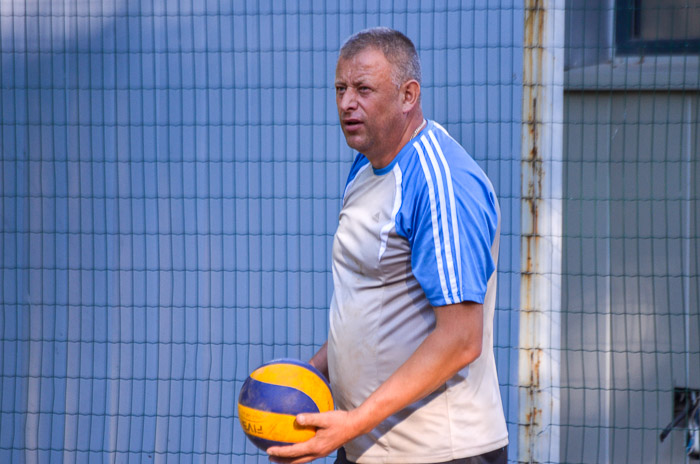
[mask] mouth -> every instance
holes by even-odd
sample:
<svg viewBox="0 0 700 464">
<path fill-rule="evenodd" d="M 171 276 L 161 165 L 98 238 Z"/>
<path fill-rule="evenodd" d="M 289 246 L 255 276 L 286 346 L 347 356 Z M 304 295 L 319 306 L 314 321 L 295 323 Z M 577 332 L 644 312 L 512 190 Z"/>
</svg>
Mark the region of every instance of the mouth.
<svg viewBox="0 0 700 464">
<path fill-rule="evenodd" d="M 348 119 L 343 120 L 343 126 L 347 132 L 354 132 L 358 130 L 363 124 L 361 120 L 357 119 L 350 118 Z"/>
</svg>

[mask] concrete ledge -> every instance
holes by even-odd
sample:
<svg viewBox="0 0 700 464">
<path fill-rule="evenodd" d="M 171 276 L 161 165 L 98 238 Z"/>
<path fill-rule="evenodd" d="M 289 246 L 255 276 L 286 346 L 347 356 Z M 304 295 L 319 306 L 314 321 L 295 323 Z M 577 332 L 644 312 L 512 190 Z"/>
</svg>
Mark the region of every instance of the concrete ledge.
<svg viewBox="0 0 700 464">
<path fill-rule="evenodd" d="M 693 91 L 700 90 L 700 55 L 687 56 L 622 57 L 606 63 L 567 70 L 564 75 L 565 91 L 596 91 L 600 90 L 655 91 L 661 90 L 676 91 Z"/>
</svg>

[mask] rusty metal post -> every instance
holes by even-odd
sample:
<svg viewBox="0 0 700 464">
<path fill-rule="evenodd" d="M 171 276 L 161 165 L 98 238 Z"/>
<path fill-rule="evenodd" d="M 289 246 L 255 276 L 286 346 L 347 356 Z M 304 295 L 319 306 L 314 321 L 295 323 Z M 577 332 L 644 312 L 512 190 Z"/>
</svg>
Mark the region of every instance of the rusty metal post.
<svg viewBox="0 0 700 464">
<path fill-rule="evenodd" d="M 519 426 L 518 461 L 528 463 L 559 462 L 561 306 L 562 218 L 563 82 L 565 0 L 526 0 L 524 13 L 523 108 L 521 170 L 521 264 L 519 375 Z"/>
</svg>

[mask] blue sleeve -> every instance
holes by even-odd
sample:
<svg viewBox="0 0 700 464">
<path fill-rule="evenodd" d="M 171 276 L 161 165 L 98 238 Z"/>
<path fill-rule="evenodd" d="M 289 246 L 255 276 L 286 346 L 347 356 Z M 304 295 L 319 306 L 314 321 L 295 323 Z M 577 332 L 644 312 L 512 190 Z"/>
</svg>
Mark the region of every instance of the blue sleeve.
<svg viewBox="0 0 700 464">
<path fill-rule="evenodd" d="M 484 303 L 488 280 L 496 268 L 490 251 L 497 234 L 499 215 L 498 204 L 490 183 L 476 163 L 463 151 L 463 158 L 446 158 L 439 147 L 430 143 L 430 139 L 425 139 L 417 149 L 417 160 L 413 174 L 404 186 L 402 208 L 397 218 L 397 231 L 408 239 L 411 247 L 411 259 L 412 271 L 433 307 L 468 301 Z"/>
</svg>

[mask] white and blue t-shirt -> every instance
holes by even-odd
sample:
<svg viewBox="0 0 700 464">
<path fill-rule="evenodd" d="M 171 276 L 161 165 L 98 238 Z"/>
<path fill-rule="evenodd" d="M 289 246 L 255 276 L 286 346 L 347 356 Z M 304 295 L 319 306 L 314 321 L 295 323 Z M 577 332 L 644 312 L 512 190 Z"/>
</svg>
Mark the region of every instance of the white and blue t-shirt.
<svg viewBox="0 0 700 464">
<path fill-rule="evenodd" d="M 434 312 L 441 306 L 466 301 L 482 302 L 484 310 L 483 346 L 481 356 L 429 396 L 390 417 L 368 434 L 359 437 L 345 445 L 349 460 L 361 463 L 407 463 L 438 462 L 478 455 L 505 446 L 508 442 L 493 353 L 493 320 L 496 292 L 496 274 L 500 229 L 500 211 L 493 187 L 483 171 L 458 143 L 437 123 L 429 121 L 426 127 L 400 151 L 390 165 L 382 169 L 374 169 L 364 155 L 358 154 L 349 174 L 333 246 L 333 264 L 334 294 L 331 303 L 328 354 L 330 381 L 338 408 L 348 410 L 357 407 L 406 361 L 435 326 Z"/>
</svg>

